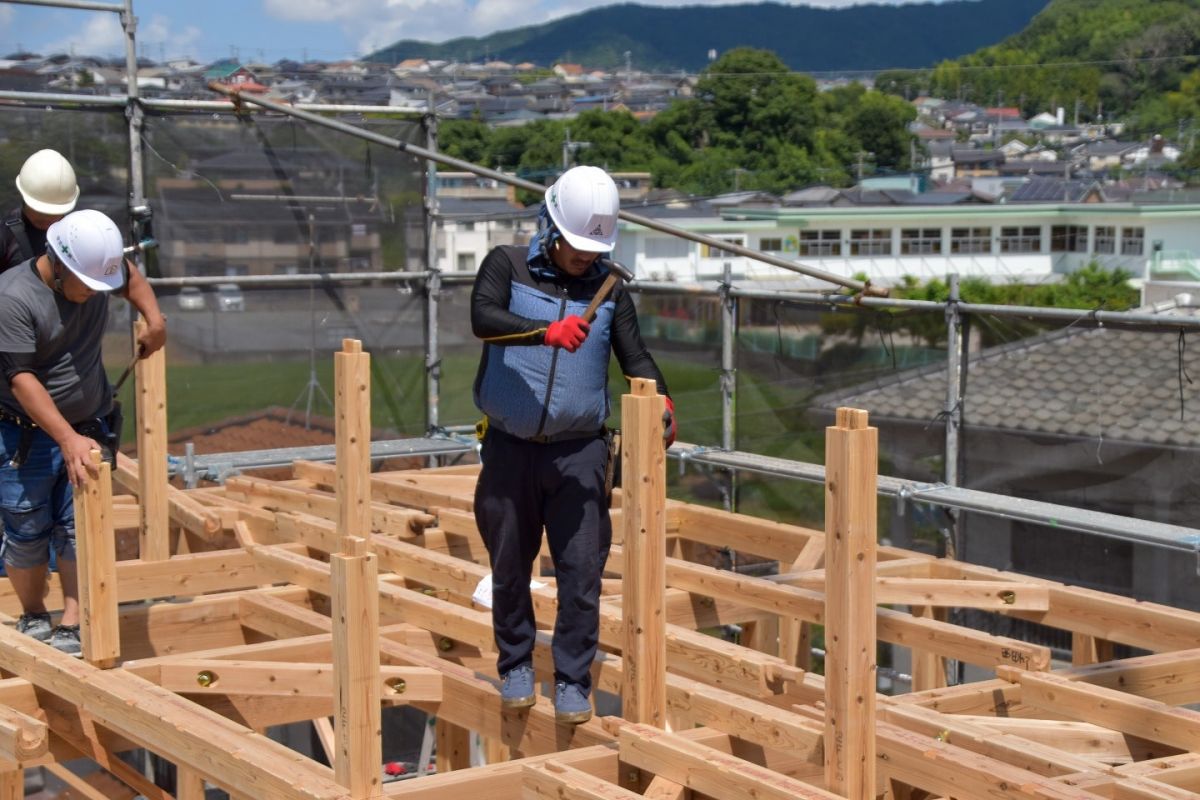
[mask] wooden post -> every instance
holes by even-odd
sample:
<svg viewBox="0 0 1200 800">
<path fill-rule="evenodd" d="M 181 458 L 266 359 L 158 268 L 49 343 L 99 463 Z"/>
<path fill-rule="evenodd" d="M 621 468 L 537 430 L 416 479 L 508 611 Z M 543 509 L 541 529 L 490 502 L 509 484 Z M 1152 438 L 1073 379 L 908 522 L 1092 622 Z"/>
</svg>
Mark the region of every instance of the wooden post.
<svg viewBox="0 0 1200 800">
<path fill-rule="evenodd" d="M 826 667 L 825 774 L 828 790 L 849 798 L 867 798 L 875 795 L 876 606 L 875 597 L 877 474 L 878 450 L 877 429 L 867 426 L 867 411 L 839 407 L 835 426 L 826 429 L 825 525 L 826 529 Z"/>
<path fill-rule="evenodd" d="M 335 369 L 336 443 L 336 491 L 338 507 L 338 531 L 343 536 L 359 536 L 369 543 L 371 530 L 370 441 L 371 417 L 370 390 L 370 355 L 362 351 L 361 341 L 354 339 L 343 339 L 343 351 L 334 354 Z"/>
<path fill-rule="evenodd" d="M 654 380 L 633 379 L 630 393 L 622 396 L 622 475 L 622 517 L 625 563 L 622 598 L 623 646 L 622 710 L 625 719 L 661 727 L 665 725 L 666 690 L 665 685 L 666 654 L 664 613 L 666 524 L 665 507 L 665 455 L 662 417 L 665 405 Z"/>
<path fill-rule="evenodd" d="M 136 442 L 139 466 L 138 475 L 141 522 L 139 533 L 139 556 L 144 561 L 168 559 L 170 552 L 168 498 L 168 473 L 165 347 L 135 363 L 135 383 Z M 146 321 L 139 319 L 135 326 L 135 337 L 146 328 Z"/>
<path fill-rule="evenodd" d="M 197 772 L 183 765 L 177 765 L 176 772 L 176 800 L 204 800 L 206 791 L 203 777 Z"/>
<path fill-rule="evenodd" d="M 330 557 L 332 583 L 334 684 L 337 704 L 335 717 L 336 755 L 333 764 L 336 780 L 348 789 L 353 800 L 382 797 L 381 689 L 379 650 L 379 600 L 376 556 L 367 552 L 365 543 L 360 537 L 346 536 L 343 540 L 345 552 Z"/>
<path fill-rule="evenodd" d="M 24 784 L 24 770 L 19 768 L 12 770 L 7 770 L 0 772 L 0 800 L 20 800 L 25 797 Z"/>
<path fill-rule="evenodd" d="M 469 768 L 471 764 L 471 731 L 467 729 L 449 722 L 438 716 L 435 723 L 437 773 L 442 773 Z"/>
<path fill-rule="evenodd" d="M 1072 632 L 1072 666 L 1081 666 L 1106 662 L 1114 659 L 1114 648 L 1112 642 L 1084 634 Z"/>
<path fill-rule="evenodd" d="M 919 648 L 911 648 L 912 668 L 912 691 L 916 692 L 946 687 L 946 660 L 935 652 Z M 947 616 L 945 607 L 919 606 L 911 606 L 911 612 L 914 617 L 936 619 L 945 623 Z"/>
<path fill-rule="evenodd" d="M 118 609 L 115 536 L 113 527 L 111 469 L 98 450 L 92 450 L 90 456 L 99 477 L 88 477 L 83 486 L 75 490 L 73 498 L 75 512 L 78 586 L 80 613 L 80 637 L 84 659 L 96 666 L 104 667 L 113 666 L 119 655 Z"/>
</svg>

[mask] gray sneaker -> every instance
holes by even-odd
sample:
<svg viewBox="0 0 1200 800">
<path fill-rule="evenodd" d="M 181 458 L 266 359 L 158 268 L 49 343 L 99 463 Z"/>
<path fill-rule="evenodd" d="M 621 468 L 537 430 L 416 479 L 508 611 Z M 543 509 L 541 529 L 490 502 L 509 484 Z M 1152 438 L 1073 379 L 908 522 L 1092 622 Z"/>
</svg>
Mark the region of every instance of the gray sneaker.
<svg viewBox="0 0 1200 800">
<path fill-rule="evenodd" d="M 29 636 L 41 642 L 46 642 L 51 639 L 52 633 L 51 617 L 48 612 L 31 614 L 22 614 L 17 623 L 16 628 L 18 632 Z"/>
<path fill-rule="evenodd" d="M 576 724 L 587 722 L 592 716 L 592 709 L 587 693 L 579 684 L 559 682 L 556 684 L 555 701 L 555 716 L 557 723 Z"/>
<path fill-rule="evenodd" d="M 536 701 L 534 684 L 535 680 L 534 670 L 530 664 L 523 664 L 507 672 L 503 677 L 501 692 L 502 706 L 506 708 L 526 708 L 534 705 Z"/>
<path fill-rule="evenodd" d="M 79 634 L 79 625 L 58 625 L 53 631 L 49 644 L 56 649 L 66 654 L 78 657 L 83 656 Z"/>
</svg>

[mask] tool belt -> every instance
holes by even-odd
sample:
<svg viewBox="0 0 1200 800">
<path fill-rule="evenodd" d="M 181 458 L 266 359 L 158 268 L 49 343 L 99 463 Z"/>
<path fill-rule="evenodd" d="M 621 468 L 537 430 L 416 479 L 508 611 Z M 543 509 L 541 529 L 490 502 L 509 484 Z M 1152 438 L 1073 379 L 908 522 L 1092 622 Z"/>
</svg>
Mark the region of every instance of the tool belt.
<svg viewBox="0 0 1200 800">
<path fill-rule="evenodd" d="M 107 461 L 115 470 L 116 463 L 116 452 L 119 447 L 120 426 L 122 419 L 120 405 L 114 401 L 113 410 L 104 418 L 90 418 L 70 425 L 80 435 L 93 439 L 99 444 L 103 460 Z M 18 468 L 24 464 L 28 457 L 34 433 L 40 427 L 31 420 L 0 408 L 0 422 L 17 426 L 21 431 L 16 451 L 10 459 L 9 466 Z"/>
</svg>

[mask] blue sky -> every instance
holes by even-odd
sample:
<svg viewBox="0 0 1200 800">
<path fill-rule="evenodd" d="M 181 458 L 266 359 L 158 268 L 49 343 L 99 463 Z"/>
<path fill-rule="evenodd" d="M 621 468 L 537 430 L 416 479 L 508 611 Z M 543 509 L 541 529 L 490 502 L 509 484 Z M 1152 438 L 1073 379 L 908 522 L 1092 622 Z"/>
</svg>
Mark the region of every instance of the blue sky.
<svg viewBox="0 0 1200 800">
<path fill-rule="evenodd" d="M 243 61 L 311 58 L 326 61 L 357 56 L 404 38 L 440 41 L 461 36 L 476 36 L 576 13 L 613 0 L 134 0 L 139 54 L 157 60 L 187 56 L 203 62 L 235 56 Z M 115 13 L 60 9 L 0 2 L 0 57 L 22 48 L 44 54 L 55 52 L 117 56 L 123 52 L 123 40 Z M 803 4 L 834 8 L 853 5 L 860 0 L 812 0 Z M 656 0 L 653 5 L 677 5 L 728 0 Z M 915 0 L 876 0 L 892 5 Z"/>
</svg>

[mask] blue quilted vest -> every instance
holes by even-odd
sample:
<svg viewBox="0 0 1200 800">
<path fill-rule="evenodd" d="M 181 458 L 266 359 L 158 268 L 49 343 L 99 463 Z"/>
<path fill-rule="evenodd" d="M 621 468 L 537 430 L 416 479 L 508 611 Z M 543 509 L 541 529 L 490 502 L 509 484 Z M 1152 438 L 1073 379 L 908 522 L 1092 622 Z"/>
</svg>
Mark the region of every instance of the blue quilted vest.
<svg viewBox="0 0 1200 800">
<path fill-rule="evenodd" d="M 486 366 L 475 390 L 475 404 L 501 429 L 514 436 L 529 439 L 543 436 L 561 438 L 575 432 L 583 436 L 599 431 L 609 415 L 608 366 L 611 354 L 610 336 L 615 308 L 614 301 L 606 300 L 598 309 L 585 342 L 575 353 L 547 346 L 508 346 L 492 343 L 485 343 Z M 509 310 L 526 318 L 547 322 L 585 313 L 588 302 L 553 296 L 529 286 L 513 282 Z"/>
</svg>

